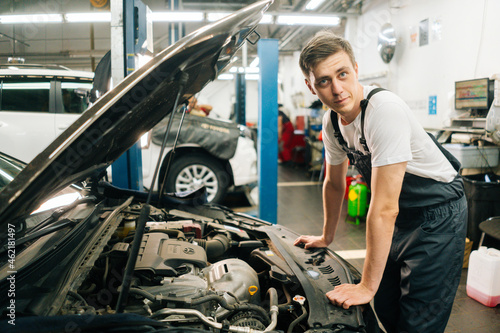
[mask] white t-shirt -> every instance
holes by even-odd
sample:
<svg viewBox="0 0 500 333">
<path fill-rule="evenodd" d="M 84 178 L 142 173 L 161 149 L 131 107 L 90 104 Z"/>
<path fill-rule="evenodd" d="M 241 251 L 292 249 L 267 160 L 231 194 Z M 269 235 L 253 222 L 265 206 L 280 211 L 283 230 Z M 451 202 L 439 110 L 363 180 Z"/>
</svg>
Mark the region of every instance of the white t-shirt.
<svg viewBox="0 0 500 333">
<path fill-rule="evenodd" d="M 454 179 L 457 172 L 421 126 L 406 103 L 395 94 L 389 91 L 381 91 L 371 96 L 365 115 L 365 138 L 369 149 L 372 155 L 372 167 L 377 167 L 404 162 L 408 162 L 406 172 L 422 177 L 448 183 Z M 330 111 L 325 113 L 323 120 L 323 138 L 326 162 L 331 165 L 339 165 L 346 159 L 347 155 L 342 149 L 338 141 L 334 136 L 334 129 L 330 119 Z M 353 122 L 347 125 L 342 125 L 339 118 L 339 128 L 348 146 L 366 153 L 359 141 L 361 134 L 361 112 Z M 363 86 L 363 93 L 365 99 L 370 91 L 376 88 L 372 86 Z"/>
</svg>

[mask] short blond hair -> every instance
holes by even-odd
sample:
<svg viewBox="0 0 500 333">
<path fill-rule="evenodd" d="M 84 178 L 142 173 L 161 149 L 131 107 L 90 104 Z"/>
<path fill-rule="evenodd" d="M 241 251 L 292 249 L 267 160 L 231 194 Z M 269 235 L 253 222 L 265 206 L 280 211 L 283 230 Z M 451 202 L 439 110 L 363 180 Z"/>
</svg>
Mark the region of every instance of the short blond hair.
<svg viewBox="0 0 500 333">
<path fill-rule="evenodd" d="M 305 76 L 307 77 L 317 64 L 332 55 L 343 51 L 348 55 L 354 67 L 356 63 L 353 50 L 349 42 L 343 38 L 328 30 L 324 30 L 319 32 L 309 41 L 300 54 L 299 63 L 300 68 Z"/>
</svg>

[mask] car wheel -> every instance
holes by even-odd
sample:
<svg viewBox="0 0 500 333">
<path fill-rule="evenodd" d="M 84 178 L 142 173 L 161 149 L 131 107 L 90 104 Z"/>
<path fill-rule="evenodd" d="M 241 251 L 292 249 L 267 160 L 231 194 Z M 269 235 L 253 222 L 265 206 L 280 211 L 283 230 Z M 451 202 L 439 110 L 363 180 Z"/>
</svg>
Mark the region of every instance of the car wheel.
<svg viewBox="0 0 500 333">
<path fill-rule="evenodd" d="M 165 192 L 177 192 L 190 191 L 205 186 L 207 191 L 207 198 L 208 202 L 221 202 L 225 195 L 229 184 L 228 174 L 223 169 L 218 161 L 207 155 L 203 154 L 190 154 L 176 157 L 172 163 L 166 184 Z"/>
</svg>

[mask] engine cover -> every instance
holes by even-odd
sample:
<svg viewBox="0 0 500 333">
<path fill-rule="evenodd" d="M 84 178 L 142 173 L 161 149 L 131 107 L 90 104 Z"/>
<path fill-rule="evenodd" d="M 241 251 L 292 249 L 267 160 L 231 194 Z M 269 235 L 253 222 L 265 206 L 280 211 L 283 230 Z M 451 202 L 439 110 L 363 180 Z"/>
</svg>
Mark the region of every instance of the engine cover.
<svg viewBox="0 0 500 333">
<path fill-rule="evenodd" d="M 168 235 L 163 233 L 147 233 L 143 237 L 135 267 L 135 271 L 149 271 L 156 275 L 165 276 L 177 276 L 176 268 L 184 264 L 191 264 L 202 269 L 207 266 L 207 258 L 205 250 L 201 247 L 188 242 L 173 239 L 169 239 Z"/>
</svg>

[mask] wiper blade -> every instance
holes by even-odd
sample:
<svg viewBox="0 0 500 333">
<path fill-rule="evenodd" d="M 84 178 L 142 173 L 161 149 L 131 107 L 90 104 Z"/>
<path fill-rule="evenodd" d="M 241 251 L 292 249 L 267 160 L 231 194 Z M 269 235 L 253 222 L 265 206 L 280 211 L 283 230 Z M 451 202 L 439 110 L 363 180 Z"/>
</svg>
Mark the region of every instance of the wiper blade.
<svg viewBox="0 0 500 333">
<path fill-rule="evenodd" d="M 76 225 L 79 221 L 72 219 L 63 219 L 45 228 L 29 234 L 16 240 L 15 243 L 15 248 L 25 243 L 49 234 L 62 229 L 66 227 Z M 9 245 L 5 244 L 1 249 L 0 253 L 7 251 Z"/>
<path fill-rule="evenodd" d="M 78 206 L 78 205 L 90 202 L 93 202 L 98 199 L 94 195 L 88 196 L 75 201 L 68 205 L 55 210 L 49 217 L 28 231 L 30 235 L 44 228 L 48 225 L 57 220 L 64 214 Z"/>
</svg>

